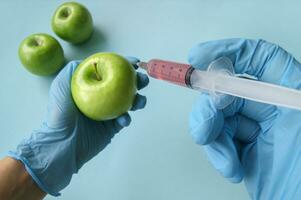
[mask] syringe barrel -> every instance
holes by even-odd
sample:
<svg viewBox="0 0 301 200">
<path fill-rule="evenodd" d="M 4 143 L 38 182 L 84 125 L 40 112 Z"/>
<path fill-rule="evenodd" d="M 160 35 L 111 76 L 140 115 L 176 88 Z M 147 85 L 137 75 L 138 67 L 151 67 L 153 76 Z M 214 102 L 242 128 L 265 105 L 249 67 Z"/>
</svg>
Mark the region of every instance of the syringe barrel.
<svg viewBox="0 0 301 200">
<path fill-rule="evenodd" d="M 150 76 L 155 78 L 158 79 L 163 80 L 179 85 L 187 87 L 191 87 L 190 78 L 191 75 L 194 70 L 190 65 L 168 61 L 161 60 L 157 59 L 151 59 L 147 64 L 147 71 Z"/>
<path fill-rule="evenodd" d="M 191 88 L 202 92 L 214 92 L 216 86 L 215 86 L 218 75 L 217 73 L 214 73 L 206 71 L 195 69 L 192 73 L 190 77 L 190 80 Z"/>
<path fill-rule="evenodd" d="M 156 59 L 152 59 L 147 63 L 141 62 L 139 66 L 140 66 L 147 71 L 149 75 L 157 79 L 164 80 L 179 85 L 191 88 L 202 92 L 206 92 L 212 94 L 216 101 L 219 108 L 221 109 L 228 105 L 233 101 L 233 96 L 239 97 L 254 101 L 292 108 L 301 110 L 301 91 L 268 83 L 236 77 L 229 73 L 229 68 L 227 64 L 231 66 L 233 64 L 223 58 L 214 62 L 209 65 L 209 70 L 211 65 L 211 70 L 206 71 L 195 69 L 191 66 L 187 64 L 178 63 Z M 225 69 L 227 70 L 215 70 L 218 69 Z M 223 100 L 219 100 L 222 96 Z"/>
</svg>

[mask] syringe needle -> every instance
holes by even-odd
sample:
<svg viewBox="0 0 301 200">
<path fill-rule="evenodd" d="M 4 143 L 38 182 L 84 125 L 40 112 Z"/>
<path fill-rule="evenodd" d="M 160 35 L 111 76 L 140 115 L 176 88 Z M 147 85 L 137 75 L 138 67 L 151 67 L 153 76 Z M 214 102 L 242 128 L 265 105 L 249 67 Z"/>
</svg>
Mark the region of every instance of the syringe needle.
<svg viewBox="0 0 301 200">
<path fill-rule="evenodd" d="M 140 62 L 136 64 L 138 65 L 138 66 L 143 69 L 145 70 L 149 69 L 147 67 L 147 63 L 145 62 Z"/>
</svg>

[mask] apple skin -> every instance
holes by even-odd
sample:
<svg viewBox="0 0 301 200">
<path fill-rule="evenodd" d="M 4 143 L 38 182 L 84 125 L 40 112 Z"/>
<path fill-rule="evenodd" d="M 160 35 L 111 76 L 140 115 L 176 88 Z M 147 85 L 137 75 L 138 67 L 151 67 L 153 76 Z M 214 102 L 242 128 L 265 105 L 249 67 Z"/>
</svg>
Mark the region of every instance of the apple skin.
<svg viewBox="0 0 301 200">
<path fill-rule="evenodd" d="M 66 41 L 76 44 L 82 43 L 89 39 L 92 34 L 93 30 L 93 22 L 92 17 L 90 13 L 87 8 L 80 4 L 76 2 L 67 2 L 58 7 L 54 14 L 52 18 L 52 28 L 55 33 L 61 38 Z"/>
<path fill-rule="evenodd" d="M 132 106 L 137 90 L 136 81 L 136 72 L 132 65 L 124 58 L 118 54 L 105 52 L 95 54 L 82 61 L 75 71 L 72 77 L 71 84 L 71 91 L 75 103 L 81 112 L 86 116 L 96 121 L 100 121 L 113 119 L 127 112 Z"/>
<path fill-rule="evenodd" d="M 39 34 L 34 34 L 29 36 L 22 41 L 19 47 L 19 52 L 18 50 L 19 57 L 22 63 L 27 70 L 36 75 L 45 76 L 51 75 L 59 71 L 63 67 L 64 61 L 64 53 L 62 48 L 58 41 L 53 37 L 47 34 L 41 33 L 37 33 Z"/>
</svg>

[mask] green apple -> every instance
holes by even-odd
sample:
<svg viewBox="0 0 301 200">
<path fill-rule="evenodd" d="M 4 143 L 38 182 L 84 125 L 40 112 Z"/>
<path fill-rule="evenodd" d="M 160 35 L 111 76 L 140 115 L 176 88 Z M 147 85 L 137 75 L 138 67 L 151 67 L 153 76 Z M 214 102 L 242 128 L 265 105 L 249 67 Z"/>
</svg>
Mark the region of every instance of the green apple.
<svg viewBox="0 0 301 200">
<path fill-rule="evenodd" d="M 84 42 L 84 41 L 88 40 L 91 35 L 93 31 L 93 21 L 90 13 L 87 8 L 80 4 L 76 2 L 67 2 L 58 7 L 54 14 L 52 18 L 52 28 L 55 33 L 62 39 L 75 44 Z"/>
<path fill-rule="evenodd" d="M 119 55 L 114 53 L 98 53 L 89 57 L 79 64 L 72 77 L 71 88 L 72 95 L 75 103 L 81 112 L 91 119 L 99 121 L 113 119 L 128 111 L 132 106 L 137 91 L 136 82 L 136 72 L 131 64 L 126 59 Z"/>
<path fill-rule="evenodd" d="M 29 36 L 23 40 L 19 47 L 19 51 L 18 52 L 20 60 L 27 70 L 31 72 L 36 75 L 44 76 L 51 75 L 55 73 L 63 67 L 64 61 L 64 55 L 63 50 L 61 46 L 57 40 L 53 37 L 47 34 L 39 33 L 41 34 L 34 34 Z"/>
</svg>

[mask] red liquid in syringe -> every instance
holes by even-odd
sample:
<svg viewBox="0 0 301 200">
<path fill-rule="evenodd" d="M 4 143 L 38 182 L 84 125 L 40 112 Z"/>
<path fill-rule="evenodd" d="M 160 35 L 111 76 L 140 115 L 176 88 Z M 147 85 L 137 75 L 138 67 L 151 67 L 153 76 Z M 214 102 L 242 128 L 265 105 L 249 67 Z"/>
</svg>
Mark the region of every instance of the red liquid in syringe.
<svg viewBox="0 0 301 200">
<path fill-rule="evenodd" d="M 188 87 L 190 87 L 190 76 L 193 70 L 193 69 L 190 65 L 161 60 L 153 59 L 147 63 L 147 71 L 149 75 L 157 79 L 165 80 L 166 81 L 183 86 Z"/>
</svg>

